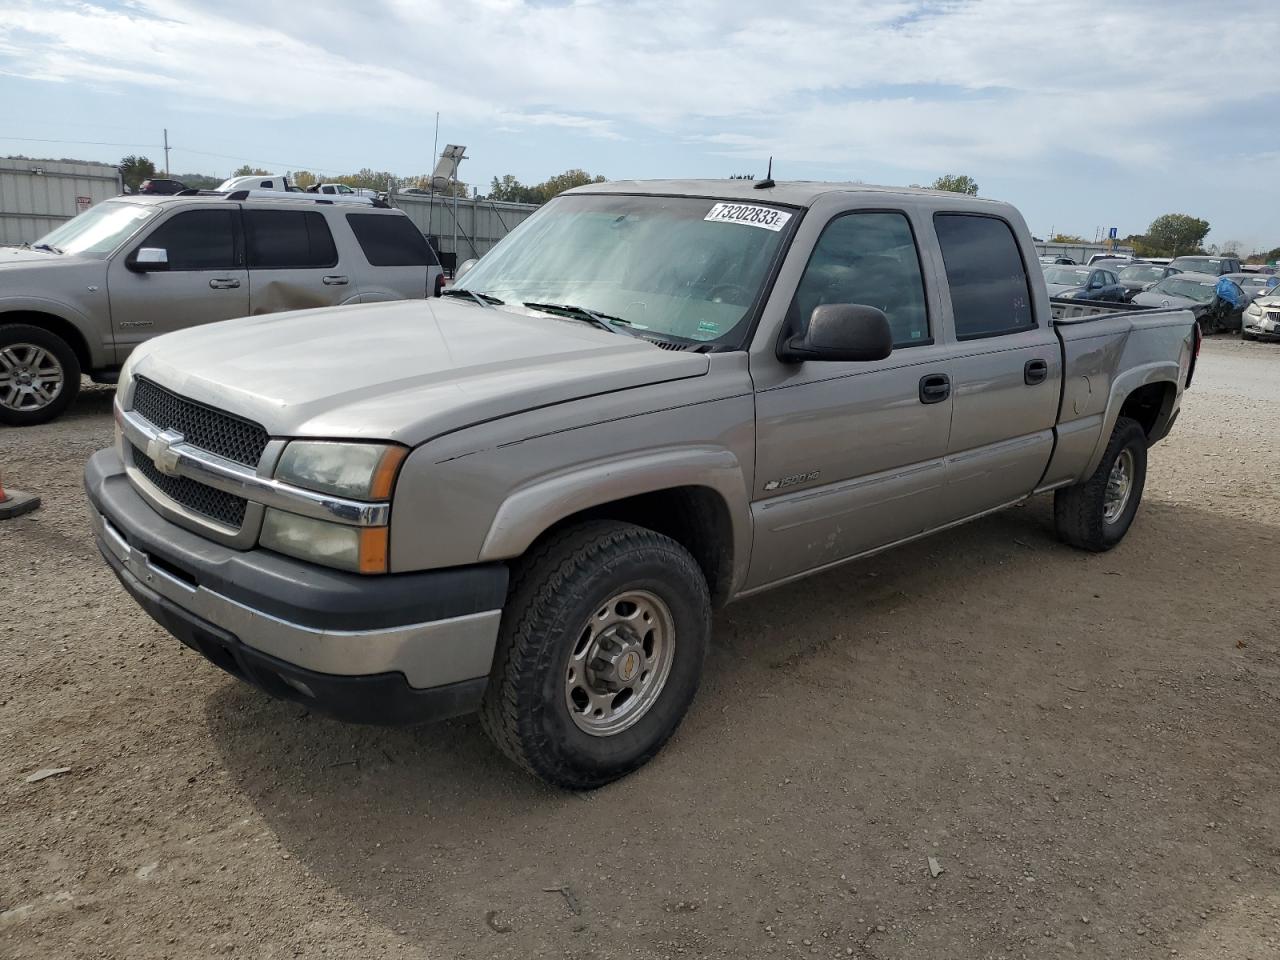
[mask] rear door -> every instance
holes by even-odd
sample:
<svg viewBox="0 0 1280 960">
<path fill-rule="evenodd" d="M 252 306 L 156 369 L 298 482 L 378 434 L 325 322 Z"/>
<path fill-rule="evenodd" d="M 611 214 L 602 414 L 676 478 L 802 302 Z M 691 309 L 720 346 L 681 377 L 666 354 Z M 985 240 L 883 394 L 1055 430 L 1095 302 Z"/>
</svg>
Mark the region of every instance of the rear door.
<svg viewBox="0 0 1280 960">
<path fill-rule="evenodd" d="M 406 215 L 396 212 L 361 212 L 345 214 L 345 221 L 356 239 L 360 252 L 353 257 L 358 272 L 361 302 L 420 298 L 435 294 L 442 274 L 434 253 L 424 236 Z"/>
<path fill-rule="evenodd" d="M 242 250 L 236 205 L 201 203 L 200 208 L 179 208 L 158 222 L 123 254 L 112 258 L 106 278 L 118 358 L 123 360 L 134 346 L 152 336 L 210 322 L 244 316 L 249 313 L 249 283 Z M 161 248 L 167 252 L 167 269 L 148 272 L 134 271 L 138 249 Z"/>
<path fill-rule="evenodd" d="M 244 208 L 242 215 L 249 272 L 249 305 L 253 314 L 338 305 L 355 298 L 358 290 L 348 264 L 340 264 L 338 249 L 324 214 L 316 210 L 268 208 Z"/>
<path fill-rule="evenodd" d="M 1021 499 L 1038 485 L 1052 452 L 1061 385 L 1061 351 L 1047 315 L 1038 317 L 1030 279 L 1013 227 L 997 216 L 939 212 L 932 218 L 943 258 L 955 338 L 947 368 L 953 379 L 953 408 L 946 462 L 945 522 L 961 519 Z"/>
</svg>

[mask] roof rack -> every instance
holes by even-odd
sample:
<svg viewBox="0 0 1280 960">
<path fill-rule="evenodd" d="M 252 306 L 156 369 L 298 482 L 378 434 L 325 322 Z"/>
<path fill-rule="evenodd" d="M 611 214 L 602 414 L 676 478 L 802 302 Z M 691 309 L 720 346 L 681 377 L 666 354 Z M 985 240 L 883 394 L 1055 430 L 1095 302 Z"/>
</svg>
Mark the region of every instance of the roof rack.
<svg viewBox="0 0 1280 960">
<path fill-rule="evenodd" d="M 310 203 L 326 205 L 347 204 L 384 209 L 391 209 L 391 205 L 382 199 L 364 196 L 358 197 L 347 197 L 336 195 L 319 195 L 308 193 L 262 189 L 251 190 L 243 189 L 230 192 L 207 190 L 188 189 L 173 195 L 180 197 L 214 197 L 234 202 L 241 202 L 247 200 L 266 200 Z"/>
</svg>

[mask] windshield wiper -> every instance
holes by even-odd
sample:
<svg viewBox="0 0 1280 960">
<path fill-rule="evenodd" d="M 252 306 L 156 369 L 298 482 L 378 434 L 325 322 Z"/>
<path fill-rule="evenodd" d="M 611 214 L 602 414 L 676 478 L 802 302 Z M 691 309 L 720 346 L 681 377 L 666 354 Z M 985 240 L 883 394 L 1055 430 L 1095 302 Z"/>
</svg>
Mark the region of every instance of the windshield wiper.
<svg viewBox="0 0 1280 960">
<path fill-rule="evenodd" d="M 631 326 L 630 322 L 622 318 L 592 310 L 578 305 L 529 302 L 525 302 L 524 307 L 545 312 L 564 315 L 570 318 L 583 320 L 610 332 L 620 334 L 624 332 L 615 329 L 614 324 Z"/>
<path fill-rule="evenodd" d="M 463 298 L 470 298 L 482 306 L 500 305 L 505 302 L 491 295 L 467 289 L 448 288 L 442 292 L 441 296 L 449 296 Z"/>
<path fill-rule="evenodd" d="M 32 246 L 31 249 L 40 250 L 46 250 L 60 255 L 64 252 L 59 248 L 51 244 L 45 243 L 37 243 Z"/>
</svg>

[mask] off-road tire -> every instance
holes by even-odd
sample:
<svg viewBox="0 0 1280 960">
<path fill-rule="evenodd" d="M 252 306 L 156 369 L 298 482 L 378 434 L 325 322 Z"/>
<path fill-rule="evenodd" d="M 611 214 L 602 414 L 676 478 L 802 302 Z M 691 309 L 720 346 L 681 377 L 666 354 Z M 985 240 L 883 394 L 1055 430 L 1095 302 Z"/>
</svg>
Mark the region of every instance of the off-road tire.
<svg viewBox="0 0 1280 960">
<path fill-rule="evenodd" d="M 27 410 L 17 410 L 5 405 L 0 395 L 0 424 L 17 427 L 32 426 L 48 422 L 60 416 L 75 399 L 80 389 L 81 367 L 74 351 L 66 341 L 52 332 L 29 324 L 0 324 L 0 350 L 19 344 L 29 344 L 41 347 L 53 355 L 62 368 L 63 380 L 62 387 L 54 399 L 41 408 Z"/>
<path fill-rule="evenodd" d="M 557 532 L 538 544 L 515 567 L 504 613 L 492 671 L 479 715 L 486 733 L 509 758 L 551 785 L 577 790 L 598 788 L 642 766 L 656 754 L 678 726 L 696 694 L 710 634 L 711 604 L 705 576 L 689 552 L 674 540 L 642 527 L 613 521 L 592 521 Z M 595 736 L 578 729 L 565 703 L 565 665 L 587 622 L 603 602 L 627 589 L 646 590 L 665 602 L 674 623 L 674 659 L 658 697 L 633 725 L 611 736 Z"/>
<path fill-rule="evenodd" d="M 1054 503 L 1054 516 L 1057 533 L 1063 541 L 1078 548 L 1094 552 L 1108 551 L 1123 539 L 1134 519 L 1144 490 L 1147 462 L 1147 437 L 1141 425 L 1133 419 L 1121 416 L 1117 421 L 1106 450 L 1097 469 L 1087 481 L 1056 491 Z M 1124 510 L 1111 522 L 1105 520 L 1105 502 L 1109 477 L 1117 461 L 1127 449 L 1132 454 L 1134 473 L 1131 489 Z"/>
</svg>

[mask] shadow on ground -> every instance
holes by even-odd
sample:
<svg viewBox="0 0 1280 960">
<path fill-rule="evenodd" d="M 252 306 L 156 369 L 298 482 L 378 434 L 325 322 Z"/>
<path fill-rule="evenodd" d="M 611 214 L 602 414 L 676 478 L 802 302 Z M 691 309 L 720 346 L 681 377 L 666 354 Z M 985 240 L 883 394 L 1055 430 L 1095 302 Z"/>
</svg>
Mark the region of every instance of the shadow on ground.
<svg viewBox="0 0 1280 960">
<path fill-rule="evenodd" d="M 1163 956 L 1199 943 L 1249 895 L 1276 891 L 1280 814 L 1274 801 L 1275 738 L 1280 722 L 1280 652 L 1276 588 L 1216 576 L 1228 567 L 1275 564 L 1280 527 L 1227 520 L 1193 508 L 1148 503 L 1126 543 L 1108 555 L 1079 554 L 1055 542 L 1048 500 L 1043 500 L 733 606 L 719 614 L 703 689 L 681 731 L 654 763 L 634 776 L 587 796 L 552 791 L 511 766 L 490 746 L 473 717 L 409 731 L 348 727 L 226 680 L 205 700 L 206 718 L 229 771 L 295 859 L 409 941 L 450 956 L 761 954 L 772 944 L 865 956 L 952 956 L 966 943 L 980 954 Z M 946 871 L 930 878 L 929 855 Z"/>
</svg>

